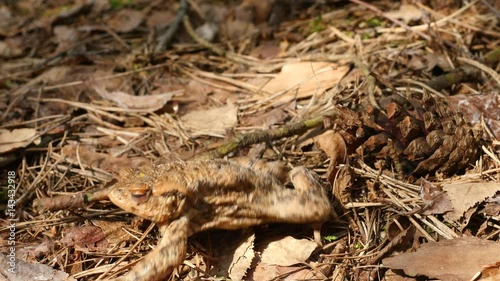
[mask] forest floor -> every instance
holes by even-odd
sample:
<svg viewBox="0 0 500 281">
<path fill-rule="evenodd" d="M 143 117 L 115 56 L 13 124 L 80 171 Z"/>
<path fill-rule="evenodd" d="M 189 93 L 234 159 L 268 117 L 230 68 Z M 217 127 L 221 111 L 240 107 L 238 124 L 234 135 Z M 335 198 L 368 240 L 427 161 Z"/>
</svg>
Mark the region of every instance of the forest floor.
<svg viewBox="0 0 500 281">
<path fill-rule="evenodd" d="M 324 223 L 321 230 L 322 247 L 314 241 L 310 225 L 269 224 L 239 231 L 209 230 L 189 238 L 186 257 L 167 280 L 416 280 L 420 278 L 448 280 L 500 280 L 500 51 L 499 0 L 452 1 L 270 0 L 216 1 L 196 0 L 178 1 L 106 0 L 52 1 L 0 1 L 0 201 L 3 211 L 0 217 L 0 280 L 107 280 L 124 274 L 136 262 L 155 248 L 161 235 L 151 222 L 123 211 L 104 198 L 95 195 L 125 168 L 137 168 L 160 162 L 245 157 L 285 163 L 289 169 L 303 165 L 319 175 L 337 215 Z M 85 200 L 62 203 L 76 194 L 86 194 Z"/>
</svg>

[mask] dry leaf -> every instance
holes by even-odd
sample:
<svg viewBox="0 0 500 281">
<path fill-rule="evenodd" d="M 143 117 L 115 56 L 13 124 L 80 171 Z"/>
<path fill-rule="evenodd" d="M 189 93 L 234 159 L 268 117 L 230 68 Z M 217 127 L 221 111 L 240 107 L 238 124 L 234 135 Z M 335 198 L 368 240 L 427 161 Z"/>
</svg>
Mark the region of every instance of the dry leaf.
<svg viewBox="0 0 500 281">
<path fill-rule="evenodd" d="M 486 201 L 489 202 L 485 204 L 483 209 L 482 212 L 484 215 L 492 217 L 498 217 L 495 219 L 500 220 L 500 202 L 495 202 L 491 199 Z M 499 198 L 500 198 L 500 194 L 498 194 L 494 197 Z M 490 200 L 492 201 L 494 202 L 490 202 Z"/>
<path fill-rule="evenodd" d="M 279 107 L 267 112 L 266 112 L 262 114 L 257 114 L 250 116 L 249 116 L 244 120 L 241 122 L 247 126 L 262 126 L 266 127 L 277 124 L 283 124 L 285 120 L 288 116 L 282 107 Z"/>
<path fill-rule="evenodd" d="M 160 30 L 164 28 L 173 22 L 175 18 L 176 14 L 169 10 L 165 11 L 154 11 L 148 16 L 146 20 L 146 24 L 149 29 L 156 28 Z"/>
<path fill-rule="evenodd" d="M 476 273 L 481 271 L 483 266 L 487 264 L 492 264 L 500 261 L 500 242 L 496 242 L 472 237 L 463 237 L 454 239 L 423 244 L 416 252 L 410 253 L 406 253 L 393 257 L 387 258 L 383 260 L 383 265 L 393 269 L 400 269 L 404 270 L 406 274 L 411 276 L 424 275 L 430 278 L 436 278 L 444 280 L 469 281 Z"/>
<path fill-rule="evenodd" d="M 329 130 L 314 138 L 316 145 L 328 155 L 328 157 L 338 164 L 344 164 L 347 157 L 347 150 L 345 142 L 341 135 L 331 130 Z"/>
<path fill-rule="evenodd" d="M 316 243 L 312 241 L 304 239 L 298 239 L 288 236 L 276 241 L 272 241 L 265 246 L 265 242 L 259 246 L 264 247 L 261 251 L 261 260 L 253 270 L 249 273 L 248 280 L 314 280 L 321 277 L 316 276 L 314 271 L 319 272 L 317 267 L 315 270 L 304 266 L 305 261 L 307 261 L 312 253 L 317 247 Z"/>
<path fill-rule="evenodd" d="M 32 263 L 36 263 L 42 258 L 48 256 L 54 252 L 55 245 L 54 241 L 44 237 L 44 241 L 31 246 L 19 247 L 16 250 L 16 258 Z"/>
<path fill-rule="evenodd" d="M 227 105 L 217 108 L 212 108 L 204 110 L 195 110 L 191 111 L 180 117 L 181 120 L 187 128 L 196 133 L 196 135 L 201 135 L 205 134 L 209 135 L 214 134 L 223 135 L 226 129 L 233 127 L 237 124 L 237 114 L 238 108 L 234 105 Z"/>
<path fill-rule="evenodd" d="M 402 276 L 398 274 L 394 271 L 390 269 L 385 272 L 383 280 L 386 281 L 416 281 L 416 279 L 412 277 L 408 277 Z"/>
<path fill-rule="evenodd" d="M 263 41 L 265 42 L 261 42 L 259 46 L 253 49 L 250 54 L 252 56 L 261 59 L 268 59 L 273 58 L 279 55 L 282 50 L 278 42 L 270 41 Z"/>
<path fill-rule="evenodd" d="M 0 41 L 0 57 L 8 58 L 20 56 L 23 52 L 23 46 L 21 46 L 21 41 L 19 40 L 7 39 L 4 41 Z"/>
<path fill-rule="evenodd" d="M 32 143 L 39 144 L 41 140 L 40 137 L 35 138 L 37 132 L 35 129 L 27 128 L 21 129 L 15 129 L 11 131 L 6 129 L 0 129 L 0 153 L 10 152 L 16 149 L 25 147 Z"/>
<path fill-rule="evenodd" d="M 496 281 L 500 280 L 500 262 L 495 262 L 497 263 L 486 265 L 484 265 L 483 268 L 484 268 L 481 273 L 481 281 Z"/>
<path fill-rule="evenodd" d="M 420 19 L 423 15 L 422 11 L 415 6 L 410 4 L 402 4 L 399 9 L 400 10 L 394 11 L 392 11 L 384 13 L 384 15 L 391 18 L 395 18 L 402 19 L 405 23 L 409 23 L 411 21 L 416 21 Z"/>
<path fill-rule="evenodd" d="M 249 280 L 270 281 L 278 280 L 283 281 L 311 280 L 323 280 L 325 275 L 320 276 L 316 276 L 314 270 L 306 267 L 304 265 L 290 266 L 286 266 L 270 265 L 263 263 L 259 263 L 252 274 Z"/>
<path fill-rule="evenodd" d="M 101 228 L 96 226 L 84 226 L 82 227 L 71 227 L 64 230 L 64 236 L 60 241 L 64 246 L 69 247 L 74 247 L 78 250 L 83 251 L 87 249 L 91 250 L 99 248 L 105 248 L 109 245 Z"/>
<path fill-rule="evenodd" d="M 97 168 L 113 173 L 117 173 L 123 169 L 123 167 L 139 167 L 145 164 L 149 164 L 150 162 L 147 158 L 143 157 L 130 158 L 124 157 L 114 157 L 109 154 L 92 151 L 90 147 L 86 146 L 78 146 L 70 144 L 64 146 L 61 151 L 64 156 L 68 158 L 72 161 L 79 159 L 80 163 L 96 168 Z"/>
<path fill-rule="evenodd" d="M 59 44 L 57 50 L 58 51 L 62 51 L 69 47 L 76 42 L 79 38 L 79 31 L 75 28 L 70 27 L 63 25 L 59 25 L 55 27 L 54 26 L 53 33 L 54 33 L 56 42 Z"/>
<path fill-rule="evenodd" d="M 115 31 L 124 33 L 133 31 L 135 29 L 142 23 L 144 16 L 142 12 L 131 9 L 123 9 L 111 17 L 107 22 L 108 26 Z"/>
<path fill-rule="evenodd" d="M 161 109 L 174 95 L 183 92 L 179 91 L 155 95 L 139 96 L 130 95 L 126 93 L 120 91 L 116 91 L 110 92 L 99 86 L 94 86 L 95 91 L 103 98 L 114 102 L 120 107 L 122 108 L 139 110 L 150 111 L 155 111 Z"/>
<path fill-rule="evenodd" d="M 206 41 L 212 42 L 215 38 L 219 31 L 219 27 L 215 23 L 209 22 L 205 22 L 204 24 L 196 28 L 195 32 L 203 39 L 208 40 Z"/>
<path fill-rule="evenodd" d="M 326 90 L 336 85 L 345 75 L 349 71 L 349 66 L 338 66 L 337 64 L 326 62 L 300 62 L 296 63 L 291 63 L 284 66 L 276 77 L 264 85 L 255 85 L 261 87 L 263 92 L 275 94 L 280 92 L 287 91 L 285 95 L 280 98 L 281 101 L 309 97 L 315 94 L 320 95 Z"/>
<path fill-rule="evenodd" d="M 448 212 L 453 211 L 452 204 L 446 192 L 442 190 L 439 186 L 435 185 L 428 181 L 422 178 L 421 180 L 422 182 L 419 197 L 425 202 L 426 206 L 429 206 L 424 212 L 425 215 L 436 214 L 442 214 Z"/>
<path fill-rule="evenodd" d="M 67 66 L 57 66 L 49 69 L 38 76 L 34 79 L 35 84 L 36 82 L 42 82 L 46 84 L 51 84 L 55 83 L 60 82 L 67 77 L 72 68 L 71 68 Z"/>
<path fill-rule="evenodd" d="M 223 23 L 220 27 L 220 31 L 221 37 L 227 40 L 237 40 L 244 37 L 249 35 L 255 32 L 256 28 L 254 24 L 250 22 L 239 20 L 232 20 Z"/>
<path fill-rule="evenodd" d="M 250 10 L 254 13 L 251 20 L 256 24 L 260 24 L 268 21 L 268 19 L 272 11 L 275 0 L 262 1 L 260 0 L 245 0 L 235 9 L 239 9 Z"/>
<path fill-rule="evenodd" d="M 228 277 L 232 280 L 243 280 L 247 271 L 250 267 L 255 255 L 253 247 L 254 247 L 255 234 L 249 230 L 244 230 L 239 232 L 242 235 L 235 235 L 235 232 L 227 233 L 229 237 L 224 237 L 225 239 L 220 238 L 222 243 L 215 250 L 217 259 L 214 260 L 210 271 L 210 275 L 215 276 L 223 276 Z"/>
<path fill-rule="evenodd" d="M 475 95 L 463 95 L 463 94 L 451 96 L 447 96 L 447 100 L 457 108 L 457 110 L 463 114 L 465 119 L 473 124 L 481 122 L 481 118 L 484 118 L 484 121 L 491 130 L 496 138 L 500 140 L 500 95 L 493 92 L 489 94 Z"/>
<path fill-rule="evenodd" d="M 9 264 L 9 258 L 1 252 L 0 254 L 0 276 L 5 276 L 10 281 L 42 280 L 53 281 L 77 281 L 73 277 L 69 277 L 69 274 L 59 270 L 56 270 L 49 266 L 43 264 L 35 263 L 30 263 L 20 260 L 16 259 L 14 263 L 16 264 L 15 273 L 9 272 L 10 265 Z"/>
<path fill-rule="evenodd" d="M 123 221 L 114 221 L 102 220 L 96 219 L 98 220 L 91 220 L 91 222 L 102 230 L 104 234 L 105 238 L 109 243 L 110 245 L 114 246 L 124 241 L 128 241 L 132 239 L 128 232 L 123 229 L 130 226 Z"/>
<path fill-rule="evenodd" d="M 327 154 L 330 159 L 330 162 L 328 167 L 327 176 L 329 182 L 333 183 L 338 171 L 335 167 L 340 164 L 345 164 L 347 159 L 347 148 L 346 143 L 344 139 L 340 133 L 329 130 L 324 133 L 314 138 L 316 145 Z"/>
<path fill-rule="evenodd" d="M 4 37 L 8 37 L 7 36 L 10 32 L 9 28 L 10 29 L 14 29 L 15 26 L 16 28 L 16 19 L 18 19 L 21 17 L 14 17 L 13 14 L 8 7 L 4 6 L 0 6 L 0 35 Z"/>
<path fill-rule="evenodd" d="M 290 236 L 285 237 L 285 238 L 269 243 L 268 247 L 262 252 L 262 256 L 261 260 L 265 263 L 271 265 L 291 266 L 292 265 L 305 262 L 309 258 L 312 253 L 318 246 L 315 242 L 305 239 L 296 239 Z"/>
<path fill-rule="evenodd" d="M 492 182 L 461 182 L 457 183 L 443 183 L 442 186 L 443 190 L 446 191 L 448 196 L 451 201 L 454 210 L 444 215 L 445 219 L 450 222 L 456 222 L 472 207 L 485 201 L 486 199 L 494 197 L 496 193 L 500 192 L 500 184 Z"/>
<path fill-rule="evenodd" d="M 66 19 L 77 18 L 79 14 L 80 14 L 86 11 L 91 7 L 95 0 L 77 0 L 69 2 L 65 5 L 54 5 L 53 8 L 46 9 L 42 15 L 38 19 L 38 21 L 34 21 L 29 27 L 30 29 L 37 28 L 43 28 L 48 29 L 57 21 L 62 21 Z"/>
</svg>

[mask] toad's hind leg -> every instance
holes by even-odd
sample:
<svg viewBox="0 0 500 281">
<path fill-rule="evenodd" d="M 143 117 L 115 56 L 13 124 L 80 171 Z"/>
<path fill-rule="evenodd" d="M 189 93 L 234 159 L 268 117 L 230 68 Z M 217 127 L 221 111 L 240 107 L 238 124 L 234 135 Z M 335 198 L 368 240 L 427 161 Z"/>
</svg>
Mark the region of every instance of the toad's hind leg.
<svg viewBox="0 0 500 281">
<path fill-rule="evenodd" d="M 335 213 L 332 209 L 327 196 L 322 186 L 316 179 L 313 173 L 304 167 L 296 167 L 289 173 L 290 179 L 294 186 L 295 190 L 303 193 L 301 195 L 310 196 L 312 190 L 314 195 L 308 199 L 313 201 L 311 208 L 317 208 L 318 216 L 325 219 L 322 221 L 313 222 L 312 226 L 314 231 L 314 239 L 319 246 L 322 246 L 320 231 L 323 223 L 328 217 L 328 215 L 332 215 L 336 218 L 337 217 Z M 308 198 L 304 199 L 307 200 Z"/>
<path fill-rule="evenodd" d="M 147 255 L 133 267 L 133 269 L 124 276 L 115 280 L 122 281 L 145 280 L 151 281 L 165 280 L 174 269 L 184 261 L 186 255 L 187 243 L 187 238 L 189 234 L 189 219 L 182 217 L 174 221 L 160 229 L 163 233 L 163 236 L 158 244 L 156 249 Z"/>
<path fill-rule="evenodd" d="M 320 184 L 316 179 L 314 174 L 309 170 L 302 166 L 298 166 L 300 167 L 296 167 L 289 172 L 289 176 L 291 181 L 293 185 L 296 190 L 304 191 L 311 190 L 324 190 Z"/>
<path fill-rule="evenodd" d="M 272 196 L 267 195 L 268 205 L 270 207 L 265 209 L 268 215 L 275 218 L 276 222 L 295 223 L 305 223 L 324 222 L 330 217 L 332 210 L 328 197 L 325 191 L 319 182 L 315 178 L 312 172 L 303 167 L 296 167 L 289 172 L 290 179 L 295 188 L 293 189 L 283 187 L 279 189 L 274 189 L 275 194 Z"/>
</svg>

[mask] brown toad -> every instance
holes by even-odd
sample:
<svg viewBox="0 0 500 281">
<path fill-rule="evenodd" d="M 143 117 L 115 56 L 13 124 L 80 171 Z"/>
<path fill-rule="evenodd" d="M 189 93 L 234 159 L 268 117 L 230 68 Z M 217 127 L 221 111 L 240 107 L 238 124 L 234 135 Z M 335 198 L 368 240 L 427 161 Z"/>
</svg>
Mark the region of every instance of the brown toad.
<svg viewBox="0 0 500 281">
<path fill-rule="evenodd" d="M 295 168 L 288 174 L 295 188 L 288 188 L 281 182 L 283 173 L 278 164 L 245 161 L 241 163 L 222 160 L 208 160 L 210 161 L 173 162 L 128 170 L 122 173 L 109 195 L 110 200 L 120 208 L 157 223 L 162 234 L 157 248 L 146 256 L 129 272 L 118 280 L 163 280 L 185 259 L 188 237 L 194 233 L 213 228 L 224 229 L 239 229 L 265 223 L 318 223 L 326 221 L 331 213 L 331 206 L 324 190 L 314 178 L 310 171 L 302 167 Z"/>
</svg>

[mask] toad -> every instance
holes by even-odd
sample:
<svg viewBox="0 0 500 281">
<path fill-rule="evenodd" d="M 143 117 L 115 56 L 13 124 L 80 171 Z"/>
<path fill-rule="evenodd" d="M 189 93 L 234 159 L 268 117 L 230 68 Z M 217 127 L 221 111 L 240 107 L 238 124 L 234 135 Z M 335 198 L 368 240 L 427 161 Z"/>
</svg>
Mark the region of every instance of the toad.
<svg viewBox="0 0 500 281">
<path fill-rule="evenodd" d="M 296 167 L 287 174 L 294 188 L 285 185 L 283 166 L 276 162 L 246 161 L 206 160 L 208 161 L 173 162 L 126 170 L 121 173 L 116 184 L 112 188 L 108 196 L 115 205 L 127 211 L 156 223 L 162 235 L 157 247 L 140 261 L 125 275 L 116 279 L 121 281 L 144 280 L 163 280 L 185 260 L 188 236 L 209 229 L 239 229 L 266 223 L 321 223 L 328 219 L 332 211 L 328 197 L 312 172 L 303 167 Z"/>
</svg>

